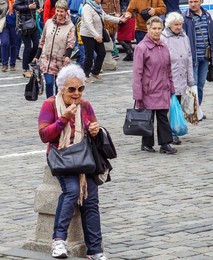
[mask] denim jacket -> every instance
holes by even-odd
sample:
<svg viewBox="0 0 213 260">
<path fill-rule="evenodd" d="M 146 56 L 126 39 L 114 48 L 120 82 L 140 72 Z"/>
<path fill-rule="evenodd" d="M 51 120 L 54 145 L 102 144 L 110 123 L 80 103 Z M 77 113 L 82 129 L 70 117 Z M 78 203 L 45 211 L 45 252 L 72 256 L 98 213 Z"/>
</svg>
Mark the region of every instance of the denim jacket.
<svg viewBox="0 0 213 260">
<path fill-rule="evenodd" d="M 190 40 L 191 50 L 192 54 L 193 64 L 194 66 L 197 62 L 196 47 L 196 42 L 195 25 L 193 19 L 193 13 L 189 8 L 184 14 L 184 23 L 183 27 L 186 32 L 186 33 Z M 210 45 L 211 45 L 211 50 L 213 54 L 213 21 L 210 13 L 202 7 L 201 8 L 202 12 L 207 16 L 208 32 Z M 212 56 L 212 60 L 213 62 L 213 58 Z"/>
</svg>

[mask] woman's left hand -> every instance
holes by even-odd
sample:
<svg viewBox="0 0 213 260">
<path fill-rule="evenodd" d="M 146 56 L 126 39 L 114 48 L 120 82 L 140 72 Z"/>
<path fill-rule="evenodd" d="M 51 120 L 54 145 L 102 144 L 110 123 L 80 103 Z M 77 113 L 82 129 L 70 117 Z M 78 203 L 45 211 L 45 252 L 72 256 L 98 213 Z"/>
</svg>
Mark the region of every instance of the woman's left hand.
<svg viewBox="0 0 213 260">
<path fill-rule="evenodd" d="M 89 130 L 91 136 L 94 137 L 98 134 L 100 127 L 98 122 L 92 122 L 94 123 L 90 123 L 89 127 L 88 131 Z"/>
</svg>

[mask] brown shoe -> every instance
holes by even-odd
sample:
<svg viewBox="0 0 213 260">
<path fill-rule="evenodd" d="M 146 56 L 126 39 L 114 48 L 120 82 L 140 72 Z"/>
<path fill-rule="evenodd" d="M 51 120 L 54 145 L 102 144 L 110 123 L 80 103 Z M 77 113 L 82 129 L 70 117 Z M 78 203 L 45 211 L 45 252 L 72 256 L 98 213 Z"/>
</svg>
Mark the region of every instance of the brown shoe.
<svg viewBox="0 0 213 260">
<path fill-rule="evenodd" d="M 103 79 L 100 75 L 96 75 L 92 73 L 91 72 L 91 76 L 97 80 L 99 81 L 103 81 Z"/>
<path fill-rule="evenodd" d="M 94 83 L 94 81 L 91 77 L 87 77 L 85 81 L 87 83 Z"/>
<path fill-rule="evenodd" d="M 2 72 L 6 72 L 8 68 L 5 64 L 2 68 Z"/>
<path fill-rule="evenodd" d="M 25 78 L 30 78 L 32 74 L 32 72 L 30 71 L 25 71 L 24 70 L 23 75 Z"/>
<path fill-rule="evenodd" d="M 15 66 L 10 66 L 10 71 L 15 71 L 15 69 L 16 71 Z"/>
</svg>

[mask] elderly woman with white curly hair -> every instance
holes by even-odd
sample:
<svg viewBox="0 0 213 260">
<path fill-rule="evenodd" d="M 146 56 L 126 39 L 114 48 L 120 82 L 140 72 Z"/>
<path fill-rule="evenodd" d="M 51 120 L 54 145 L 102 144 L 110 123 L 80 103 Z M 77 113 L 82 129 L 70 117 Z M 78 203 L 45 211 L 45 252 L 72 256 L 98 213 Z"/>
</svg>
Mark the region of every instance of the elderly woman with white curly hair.
<svg viewBox="0 0 213 260">
<path fill-rule="evenodd" d="M 175 89 L 175 93 L 180 103 L 181 101 L 181 96 L 185 93 L 187 86 L 194 86 L 193 70 L 192 61 L 192 57 L 190 45 L 188 37 L 182 28 L 183 23 L 184 19 L 183 19 L 182 15 L 176 12 L 171 12 L 166 16 L 165 23 L 165 28 L 162 33 L 161 39 L 167 46 L 169 50 L 170 54 L 171 63 L 172 69 L 172 75 Z M 173 136 L 173 144 L 178 144 L 176 145 L 182 144 L 178 136 Z"/>
<path fill-rule="evenodd" d="M 68 146 L 71 144 L 80 142 L 83 137 L 85 132 L 89 131 L 91 136 L 94 137 L 99 133 L 99 126 L 93 109 L 90 103 L 86 100 L 82 99 L 82 95 L 85 88 L 84 84 L 86 78 L 82 69 L 76 65 L 69 65 L 61 69 L 56 80 L 59 91 L 56 96 L 52 96 L 45 100 L 40 111 L 38 122 L 39 134 L 43 143 L 48 143 L 47 154 L 50 149 L 50 143 L 60 149 Z M 67 238 L 67 234 L 68 228 L 73 216 L 76 205 L 79 202 L 82 221 L 85 243 L 87 247 L 87 259 L 93 260 L 108 260 L 103 253 L 102 244 L 102 237 L 100 223 L 100 216 L 98 202 L 98 187 L 92 177 L 81 175 L 56 176 L 61 186 L 62 192 L 59 198 L 55 217 L 53 238 L 52 247 L 52 256 L 56 258 L 67 258 L 67 251 L 65 247 L 65 242 Z"/>
</svg>

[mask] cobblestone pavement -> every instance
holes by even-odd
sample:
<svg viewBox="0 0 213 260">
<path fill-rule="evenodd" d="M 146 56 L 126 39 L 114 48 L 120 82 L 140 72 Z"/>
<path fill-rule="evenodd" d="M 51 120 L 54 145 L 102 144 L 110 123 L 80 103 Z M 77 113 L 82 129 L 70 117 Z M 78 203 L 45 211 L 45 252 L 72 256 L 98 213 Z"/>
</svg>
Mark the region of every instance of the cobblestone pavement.
<svg viewBox="0 0 213 260">
<path fill-rule="evenodd" d="M 189 134 L 181 138 L 182 143 L 178 148 L 178 155 L 165 155 L 158 152 L 151 154 L 140 151 L 141 141 L 139 137 L 128 137 L 123 135 L 122 129 L 126 108 L 132 107 L 131 75 L 132 63 L 119 61 L 118 71 L 103 73 L 104 82 L 88 85 L 84 96 L 89 99 L 95 110 L 100 123 L 109 130 L 117 149 L 118 158 L 112 161 L 113 169 L 111 176 L 113 181 L 100 187 L 100 208 L 105 249 L 110 259 L 115 260 L 141 259 L 166 260 L 180 259 L 209 260 L 213 259 L 213 101 L 213 83 L 206 84 L 203 111 L 208 117 L 196 126 L 189 125 Z M 29 102 L 24 99 L 24 87 L 27 81 L 22 77 L 21 64 L 18 61 L 17 72 L 0 73 L 0 115 L 1 119 L 0 136 L 1 149 L 0 154 L 0 249 L 0 259 L 40 259 L 37 257 L 22 257 L 18 255 L 10 256 L 2 253 L 4 249 L 9 249 L 13 252 L 29 239 L 34 237 L 37 215 L 33 210 L 34 196 L 35 189 L 41 184 L 45 163 L 45 145 L 41 143 L 37 131 L 37 123 L 38 113 L 45 96 L 41 96 L 37 102 Z M 157 144 L 155 148 L 159 150 Z"/>
</svg>

